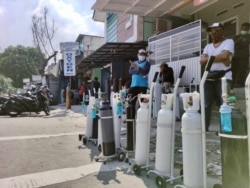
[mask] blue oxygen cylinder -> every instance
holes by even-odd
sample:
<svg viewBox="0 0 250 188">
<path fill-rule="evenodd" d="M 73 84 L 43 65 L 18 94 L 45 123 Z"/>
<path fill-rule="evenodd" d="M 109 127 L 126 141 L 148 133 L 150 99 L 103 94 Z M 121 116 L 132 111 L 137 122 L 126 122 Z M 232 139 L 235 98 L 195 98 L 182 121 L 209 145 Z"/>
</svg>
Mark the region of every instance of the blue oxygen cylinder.
<svg viewBox="0 0 250 188">
<path fill-rule="evenodd" d="M 95 105 L 94 106 L 93 104 L 92 111 L 91 115 L 92 113 L 92 118 L 95 119 L 96 117 L 96 112 L 97 110 Z"/>
<path fill-rule="evenodd" d="M 120 99 L 118 99 L 117 108 L 117 112 L 116 112 L 119 118 L 120 117 L 121 117 L 123 113 L 123 108 L 122 103 Z"/>
<path fill-rule="evenodd" d="M 84 114 L 85 110 L 85 103 L 83 102 L 81 102 L 81 110 Z"/>
<path fill-rule="evenodd" d="M 230 107 L 227 103 L 223 103 L 220 108 L 220 116 L 221 126 L 221 130 L 224 132 L 232 132 L 232 112 L 231 105 Z"/>
</svg>

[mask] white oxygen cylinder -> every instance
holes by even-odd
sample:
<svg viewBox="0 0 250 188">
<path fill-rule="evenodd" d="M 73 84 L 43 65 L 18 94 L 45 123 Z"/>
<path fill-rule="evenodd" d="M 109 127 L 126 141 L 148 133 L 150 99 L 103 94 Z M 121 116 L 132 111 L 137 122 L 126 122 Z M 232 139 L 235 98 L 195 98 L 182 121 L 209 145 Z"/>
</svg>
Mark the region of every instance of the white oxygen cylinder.
<svg viewBox="0 0 250 188">
<path fill-rule="evenodd" d="M 162 95 L 161 84 L 159 82 L 159 76 L 157 80 L 154 84 L 154 88 L 153 97 L 154 95 L 153 100 L 154 98 L 153 105 L 153 116 L 154 118 L 157 117 L 158 113 L 161 108 L 161 93 Z"/>
<path fill-rule="evenodd" d="M 146 163 L 147 157 L 147 146 L 148 146 L 147 142 L 149 142 L 148 137 L 148 132 L 150 127 L 149 118 L 149 99 L 150 95 L 148 94 L 140 94 L 139 93 L 138 98 L 140 104 L 140 108 L 137 110 L 136 127 L 136 136 L 135 143 L 136 141 L 135 150 L 135 160 L 137 164 L 142 164 Z M 140 100 L 144 100 L 143 102 Z"/>
<path fill-rule="evenodd" d="M 114 91 L 111 91 L 110 96 L 110 106 L 114 107 L 113 106 L 113 100 L 114 96 L 113 98 L 114 94 Z"/>
<path fill-rule="evenodd" d="M 92 108 L 95 103 L 95 97 L 91 96 L 91 94 L 89 91 L 89 96 L 90 96 L 89 100 L 89 104 L 87 108 L 87 117 L 86 130 L 86 134 L 85 132 L 86 137 L 92 137 L 93 124 L 92 113 Z"/>
<path fill-rule="evenodd" d="M 98 120 L 98 133 L 97 146 L 101 146 L 102 144 L 102 132 L 101 128 L 102 126 L 101 122 L 102 122 L 100 118 Z M 98 95 L 98 99 L 99 103 L 98 106 L 100 106 L 102 102 L 101 99 L 102 101 L 102 94 L 100 89 L 99 87 Z"/>
<path fill-rule="evenodd" d="M 98 120 L 98 136 L 97 145 L 100 146 L 102 145 L 102 131 L 101 130 L 102 126 L 101 122 L 102 122 L 100 118 Z"/>
<path fill-rule="evenodd" d="M 116 149 L 119 148 L 120 148 L 120 142 L 121 126 L 121 121 L 117 114 L 117 106 L 119 99 L 119 93 L 115 93 L 114 92 L 112 101 L 113 107 L 112 105 L 113 119 L 114 127 L 115 143 Z"/>
<path fill-rule="evenodd" d="M 181 128 L 182 136 L 183 158 L 183 168 L 184 184 L 186 188 L 203 188 L 203 169 L 202 146 L 202 134 L 201 130 L 202 126 L 201 121 L 201 116 L 198 112 L 200 105 L 200 100 L 199 93 L 196 92 L 192 93 L 182 93 L 181 96 L 183 100 L 183 104 L 185 112 L 182 117 L 182 130 Z"/>
<path fill-rule="evenodd" d="M 161 173 L 168 175 L 170 175 L 171 171 L 171 152 L 173 144 L 171 140 L 172 136 L 173 122 L 173 108 L 172 110 L 173 104 L 173 94 L 162 94 L 162 103 L 161 105 L 162 109 L 158 112 L 157 125 L 156 149 L 155 169 Z"/>
</svg>

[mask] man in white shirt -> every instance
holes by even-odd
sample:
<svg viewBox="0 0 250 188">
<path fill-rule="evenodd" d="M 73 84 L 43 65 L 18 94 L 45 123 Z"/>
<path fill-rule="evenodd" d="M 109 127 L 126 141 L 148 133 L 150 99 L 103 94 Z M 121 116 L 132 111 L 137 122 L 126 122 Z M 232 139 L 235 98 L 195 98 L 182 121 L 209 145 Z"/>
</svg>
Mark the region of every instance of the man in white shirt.
<svg viewBox="0 0 250 188">
<path fill-rule="evenodd" d="M 231 60 L 234 53 L 234 41 L 231 39 L 226 39 L 224 36 L 224 28 L 222 24 L 220 23 L 214 23 L 206 30 L 208 31 L 211 38 L 212 42 L 206 45 L 200 60 L 201 65 L 205 65 L 207 62 L 209 57 L 211 56 L 215 56 L 215 58 L 214 62 L 211 67 L 210 71 L 215 71 L 226 70 L 228 71 L 224 74 L 227 80 L 228 91 L 230 91 L 232 82 Z M 221 79 L 212 79 L 210 80 L 206 80 L 204 87 L 205 99 L 205 115 L 206 131 L 210 130 L 209 129 L 210 120 L 212 107 L 214 101 L 216 101 L 218 106 L 222 104 L 222 98 Z"/>
</svg>

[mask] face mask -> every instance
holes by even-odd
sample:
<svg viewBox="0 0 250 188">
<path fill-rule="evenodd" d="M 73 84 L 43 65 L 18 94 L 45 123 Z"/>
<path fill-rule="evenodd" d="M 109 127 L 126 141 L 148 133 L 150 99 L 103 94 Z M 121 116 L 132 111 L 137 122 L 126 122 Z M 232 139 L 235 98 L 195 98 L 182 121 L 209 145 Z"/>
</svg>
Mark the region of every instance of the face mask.
<svg viewBox="0 0 250 188">
<path fill-rule="evenodd" d="M 138 55 L 138 60 L 140 61 L 144 61 L 145 60 L 145 56 L 142 56 Z"/>
<path fill-rule="evenodd" d="M 242 35 L 248 34 L 248 32 L 243 30 L 239 33 Z"/>
</svg>

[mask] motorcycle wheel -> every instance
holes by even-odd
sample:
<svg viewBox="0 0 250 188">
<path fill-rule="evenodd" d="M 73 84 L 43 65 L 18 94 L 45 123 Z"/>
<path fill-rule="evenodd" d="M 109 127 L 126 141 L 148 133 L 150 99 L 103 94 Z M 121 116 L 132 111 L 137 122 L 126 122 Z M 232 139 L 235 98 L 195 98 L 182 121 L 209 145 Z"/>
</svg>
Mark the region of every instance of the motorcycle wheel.
<svg viewBox="0 0 250 188">
<path fill-rule="evenodd" d="M 5 106 L 4 109 L 6 113 L 7 114 L 11 117 L 16 117 L 20 114 L 22 113 L 11 108 L 13 107 L 9 106 L 11 105 L 10 102 L 7 101 L 4 105 Z"/>
<path fill-rule="evenodd" d="M 9 116 L 13 117 L 17 117 L 20 113 L 21 112 L 15 112 L 9 111 L 7 112 Z"/>
</svg>

